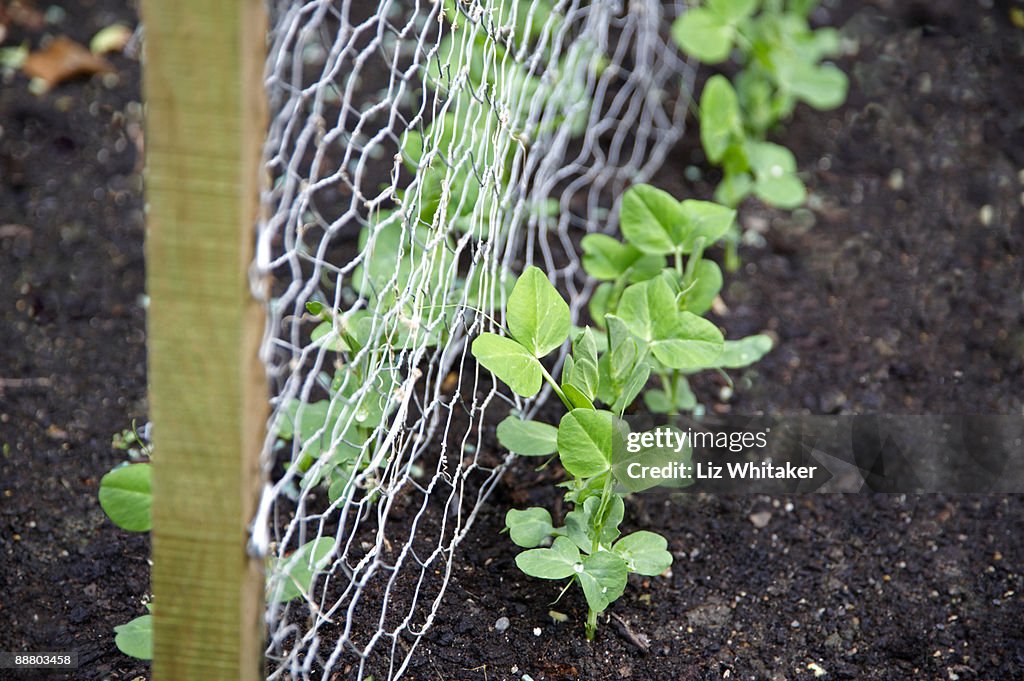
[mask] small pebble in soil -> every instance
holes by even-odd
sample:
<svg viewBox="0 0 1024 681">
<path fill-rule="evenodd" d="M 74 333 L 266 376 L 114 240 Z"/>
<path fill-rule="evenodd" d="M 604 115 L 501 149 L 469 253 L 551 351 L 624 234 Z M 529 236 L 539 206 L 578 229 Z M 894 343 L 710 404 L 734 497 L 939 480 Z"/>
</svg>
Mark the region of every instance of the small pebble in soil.
<svg viewBox="0 0 1024 681">
<path fill-rule="evenodd" d="M 750 514 L 749 519 L 756 529 L 762 529 L 767 526 L 772 517 L 771 511 L 761 511 Z"/>
<path fill-rule="evenodd" d="M 510 620 L 506 617 L 501 617 L 495 622 L 494 627 L 495 631 L 501 633 L 509 629 L 510 625 Z"/>
<path fill-rule="evenodd" d="M 533 630 L 533 634 L 537 637 L 539 637 L 542 635 L 542 631 L 541 627 L 535 627 Z"/>
</svg>

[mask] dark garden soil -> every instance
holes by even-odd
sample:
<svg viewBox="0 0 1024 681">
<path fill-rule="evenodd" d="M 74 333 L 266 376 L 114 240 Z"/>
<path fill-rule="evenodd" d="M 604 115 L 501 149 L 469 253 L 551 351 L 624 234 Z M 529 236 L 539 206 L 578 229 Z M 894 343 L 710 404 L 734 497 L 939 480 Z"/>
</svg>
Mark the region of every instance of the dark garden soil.
<svg viewBox="0 0 1024 681">
<path fill-rule="evenodd" d="M 813 195 L 808 209 L 787 214 L 750 204 L 741 219 L 759 238 L 743 250 L 743 269 L 729 277 L 720 322 L 731 337 L 767 330 L 779 339 L 777 350 L 739 377 L 733 400 L 715 409 L 737 413 L 1021 413 L 1024 408 L 1024 208 L 1024 30 L 1011 25 L 1008 2 L 849 2 L 835 7 L 827 21 L 843 25 L 854 54 L 842 60 L 853 87 L 846 107 L 824 113 L 801 109 L 778 138 L 794 149 Z M 514 548 L 498 531 L 509 506 L 553 505 L 551 485 L 519 463 L 496 490 L 467 543 L 440 615 L 409 672 L 413 679 L 777 679 L 1001 679 L 1024 679 L 1024 583 L 1024 502 L 1017 496 L 638 497 L 627 504 L 627 530 L 648 527 L 667 534 L 676 561 L 669 576 L 633 581 L 591 644 L 582 640 L 583 599 L 573 591 L 554 606 L 558 585 L 525 578 L 514 568 Z M 0 87 L 0 604 L 0 650 L 78 650 L 81 667 L 70 679 L 133 678 L 149 666 L 122 656 L 113 645 L 112 627 L 145 612 L 140 600 L 148 588 L 147 539 L 120 531 L 106 521 L 95 499 L 100 476 L 125 456 L 110 446 L 111 435 L 146 416 L 145 395 L 141 181 L 138 172 L 138 62 L 114 56 L 118 78 L 69 82 L 42 96 L 30 95 L 25 77 L 14 75 Z M 692 129 L 656 182 L 680 195 L 705 196 L 713 182 Z M 83 42 L 112 21 L 136 22 L 126 3 L 98 0 L 71 5 L 52 30 Z M 696 386 L 709 402 L 720 387 L 712 376 Z M 686 181 L 683 170 L 692 164 L 709 180 Z M 764 528 L 755 527 L 749 516 L 764 510 L 771 514 Z M 564 624 L 552 620 L 551 609 L 569 616 Z M 0 670 L 0 679 L 31 677 Z M 24 37 L 12 31 L 7 46 Z"/>
<path fill-rule="evenodd" d="M 134 129 L 140 117 L 139 63 L 116 55 L 117 78 L 68 82 L 39 97 L 27 92 L 27 79 L 18 74 L 0 87 L 0 459 L 0 651 L 78 651 L 80 670 L 69 678 L 130 678 L 147 672 L 148 664 L 123 656 L 113 645 L 112 628 L 147 612 L 139 599 L 148 593 L 148 536 L 125 533 L 106 520 L 96 498 L 100 477 L 126 455 L 111 448 L 111 435 L 146 417 L 144 309 L 139 305 L 144 283 L 142 196 Z M 96 31 L 116 21 L 135 26 L 135 11 L 123 2 L 104 1 L 63 4 L 67 15 L 48 30 L 87 44 Z M 28 39 L 37 44 L 41 34 L 13 28 L 4 47 Z M 35 678 L 26 673 L 0 669 L 0 679 Z M 60 678 L 54 674 L 39 674 L 37 678 Z"/>
</svg>

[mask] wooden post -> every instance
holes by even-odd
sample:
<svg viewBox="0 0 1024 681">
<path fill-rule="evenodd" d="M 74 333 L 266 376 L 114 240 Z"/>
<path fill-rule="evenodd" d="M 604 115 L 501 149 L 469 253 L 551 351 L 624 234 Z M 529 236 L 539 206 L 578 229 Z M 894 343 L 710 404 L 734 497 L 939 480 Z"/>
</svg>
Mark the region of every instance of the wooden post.
<svg viewBox="0 0 1024 681">
<path fill-rule="evenodd" d="M 247 525 L 253 515 L 259 487 L 258 455 L 263 441 L 268 396 L 264 371 L 256 356 L 263 328 L 262 308 L 251 298 L 247 275 L 253 249 L 258 200 L 260 149 L 265 136 L 266 108 L 262 78 L 267 30 L 264 0 L 142 0 L 142 16 L 145 28 L 144 90 L 147 115 L 146 133 L 148 224 L 146 263 L 150 307 L 148 325 L 150 414 L 154 424 L 153 535 L 154 644 L 153 678 L 159 681 L 194 679 L 226 681 L 262 679 L 264 566 L 246 555 Z"/>
</svg>

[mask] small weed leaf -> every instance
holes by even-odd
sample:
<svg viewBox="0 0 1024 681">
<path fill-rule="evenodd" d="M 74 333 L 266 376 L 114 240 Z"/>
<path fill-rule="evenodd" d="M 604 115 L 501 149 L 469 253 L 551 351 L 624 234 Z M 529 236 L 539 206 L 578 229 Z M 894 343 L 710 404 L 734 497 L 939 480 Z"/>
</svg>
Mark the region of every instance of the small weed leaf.
<svg viewBox="0 0 1024 681">
<path fill-rule="evenodd" d="M 546 509 L 535 507 L 523 510 L 512 509 L 507 512 L 505 521 L 512 540 L 516 545 L 525 548 L 533 548 L 538 546 L 546 539 L 556 533 L 550 513 Z"/>
<path fill-rule="evenodd" d="M 523 420 L 515 416 L 508 416 L 497 426 L 497 437 L 502 446 L 517 454 L 524 456 L 548 456 L 554 454 L 557 450 L 557 439 L 558 429 L 551 425 L 535 421 Z"/>
<path fill-rule="evenodd" d="M 491 333 L 483 333 L 472 342 L 471 352 L 481 365 L 493 373 L 517 394 L 524 397 L 532 397 L 539 392 L 543 378 L 542 369 L 538 360 L 530 351 L 514 340 Z"/>
<path fill-rule="evenodd" d="M 268 599 L 273 602 L 282 603 L 309 593 L 315 575 L 324 570 L 330 560 L 330 555 L 334 549 L 335 541 L 334 537 L 322 537 L 305 544 L 290 555 L 276 560 L 276 566 L 271 570 L 272 578 L 268 584 Z"/>
<path fill-rule="evenodd" d="M 613 443 L 614 417 L 610 411 L 575 408 L 562 417 L 558 429 L 558 448 L 560 461 L 565 469 L 573 476 L 585 478 L 596 476 L 610 469 Z"/>
<path fill-rule="evenodd" d="M 153 616 L 148 614 L 136 618 L 125 624 L 114 627 L 116 645 L 121 652 L 134 658 L 149 660 L 153 658 Z"/>
<path fill-rule="evenodd" d="M 701 95 L 700 106 L 700 136 L 704 150 L 709 160 L 714 163 L 720 163 L 730 147 L 743 138 L 743 126 L 739 103 L 736 93 L 729 81 L 724 76 L 715 75 L 708 80 Z"/>
<path fill-rule="evenodd" d="M 562 579 L 578 575 L 584 569 L 579 550 L 574 543 L 565 537 L 557 537 L 554 541 L 551 548 L 536 548 L 522 552 L 516 558 L 516 563 L 520 570 L 531 576 L 544 579 Z"/>
<path fill-rule="evenodd" d="M 771 351 L 773 344 L 771 337 L 761 334 L 757 334 L 733 341 L 725 340 L 722 352 L 716 363 L 716 367 L 732 369 L 746 367 L 758 361 Z"/>
<path fill-rule="evenodd" d="M 626 561 L 629 571 L 648 576 L 658 576 L 671 566 L 673 559 L 671 554 L 667 550 L 667 540 L 660 535 L 647 531 L 639 531 L 621 538 L 613 547 L 614 552 Z"/>
<path fill-rule="evenodd" d="M 628 570 L 626 561 L 616 554 L 606 551 L 600 551 L 583 559 L 583 570 L 578 576 L 590 609 L 596 612 L 602 612 L 624 592 L 628 576 Z"/>
<path fill-rule="evenodd" d="M 648 185 L 636 185 L 627 190 L 623 197 L 620 212 L 621 231 L 633 246 L 646 253 L 657 255 L 672 254 L 677 248 L 677 233 L 683 226 L 685 217 L 680 203 L 667 192 Z"/>
<path fill-rule="evenodd" d="M 152 504 L 151 481 L 151 465 L 146 462 L 121 466 L 110 471 L 101 480 L 99 494 L 99 502 L 107 516 L 117 525 L 123 529 L 135 532 L 146 532 L 152 528 L 151 508 Z"/>
<path fill-rule="evenodd" d="M 567 304 L 541 270 L 535 267 L 529 267 L 518 280 L 508 301 L 507 320 L 510 333 L 517 341 L 537 358 L 543 357 L 562 345 L 568 337 L 570 329 L 570 312 Z"/>
</svg>

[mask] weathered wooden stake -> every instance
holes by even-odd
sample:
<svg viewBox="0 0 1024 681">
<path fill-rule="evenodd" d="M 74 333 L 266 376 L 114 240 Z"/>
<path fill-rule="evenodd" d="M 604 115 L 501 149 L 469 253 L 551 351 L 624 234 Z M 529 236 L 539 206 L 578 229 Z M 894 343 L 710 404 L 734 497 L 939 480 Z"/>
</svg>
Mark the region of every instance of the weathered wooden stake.
<svg viewBox="0 0 1024 681">
<path fill-rule="evenodd" d="M 259 486 L 258 456 L 265 427 L 267 396 L 265 375 L 256 355 L 263 322 L 261 307 L 250 297 L 247 273 L 252 253 L 258 202 L 260 148 L 265 134 L 266 110 L 262 78 L 267 30 L 264 0 L 142 0 L 142 16 L 145 27 L 144 91 L 147 115 L 146 135 L 148 222 L 146 261 L 150 309 L 148 322 L 150 414 L 154 424 L 153 537 L 154 639 L 153 678 L 158 681 L 193 679 L 224 681 L 263 678 L 263 566 L 246 555 L 247 525 L 253 514 Z"/>
</svg>

